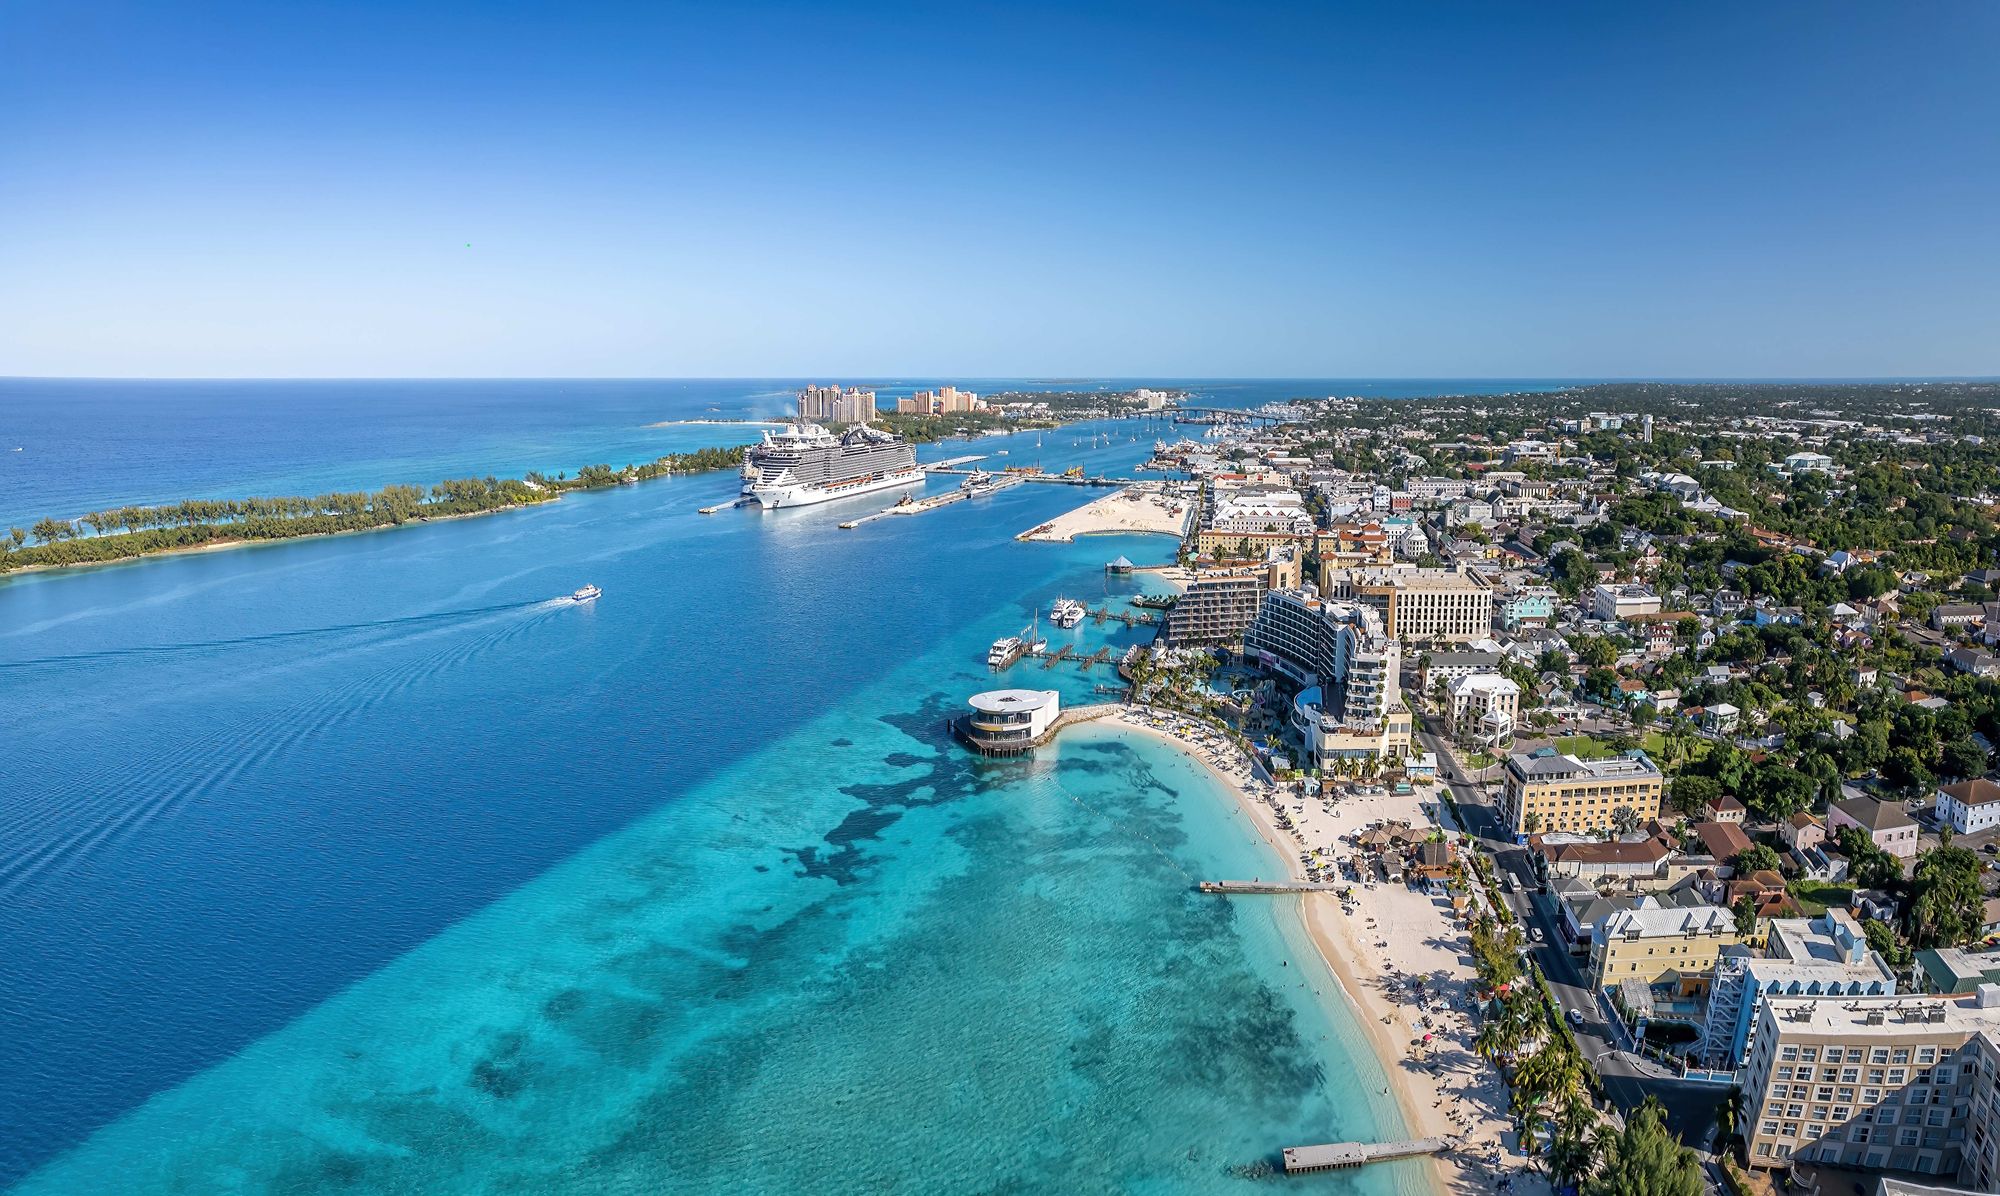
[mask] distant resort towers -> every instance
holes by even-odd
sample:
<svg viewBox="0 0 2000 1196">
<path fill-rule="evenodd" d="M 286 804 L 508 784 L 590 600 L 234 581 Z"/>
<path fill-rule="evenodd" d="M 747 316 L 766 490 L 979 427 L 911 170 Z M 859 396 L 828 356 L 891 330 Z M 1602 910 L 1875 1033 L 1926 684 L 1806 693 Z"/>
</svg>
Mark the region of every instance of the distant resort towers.
<svg viewBox="0 0 2000 1196">
<path fill-rule="evenodd" d="M 805 421 L 840 424 L 870 423 L 877 414 L 875 391 L 863 388 L 843 388 L 837 385 L 827 386 L 812 384 L 798 392 L 798 417 Z"/>
</svg>

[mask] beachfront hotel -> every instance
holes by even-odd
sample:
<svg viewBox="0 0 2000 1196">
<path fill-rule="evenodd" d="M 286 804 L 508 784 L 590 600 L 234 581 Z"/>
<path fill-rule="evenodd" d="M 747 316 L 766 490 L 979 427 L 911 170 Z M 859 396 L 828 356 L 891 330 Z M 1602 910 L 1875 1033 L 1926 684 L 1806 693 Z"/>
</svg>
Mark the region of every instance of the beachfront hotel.
<svg viewBox="0 0 2000 1196">
<path fill-rule="evenodd" d="M 1703 1038 L 1705 1066 L 1720 1070 L 1734 1070 L 1748 1061 L 1759 1015 L 1766 1000 L 1777 997 L 1831 1000 L 1895 994 L 1897 987 L 1894 973 L 1880 955 L 1868 947 L 1863 929 L 1846 909 L 1833 908 L 1817 919 L 1772 919 L 1763 955 L 1747 947 L 1724 948 L 1713 975 Z"/>
<path fill-rule="evenodd" d="M 863 388 L 843 388 L 837 385 L 825 386 L 813 384 L 798 391 L 798 415 L 803 420 L 841 424 L 872 422 L 877 412 L 875 391 Z"/>
<path fill-rule="evenodd" d="M 1501 815 L 1517 836 L 1538 832 L 1597 832 L 1613 827 L 1615 811 L 1628 806 L 1641 823 L 1658 817 L 1664 792 L 1664 775 L 1641 750 L 1605 759 L 1585 761 L 1544 747 L 1532 753 L 1514 754 L 1505 766 Z"/>
<path fill-rule="evenodd" d="M 1329 598 L 1365 604 L 1380 613 L 1387 636 L 1402 641 L 1475 641 L 1492 635 L 1492 590 L 1466 570 L 1407 567 L 1353 569 L 1329 567 L 1322 569 L 1321 589 Z"/>
<path fill-rule="evenodd" d="M 1324 601 L 1312 587 L 1270 590 L 1244 636 L 1245 655 L 1300 686 L 1292 705 L 1291 724 L 1316 766 L 1325 767 L 1341 759 L 1399 757 L 1408 753 L 1411 741 L 1411 715 L 1400 699 L 1400 647 L 1384 633 L 1375 610 L 1361 604 Z"/>
<path fill-rule="evenodd" d="M 1769 997 L 1758 1016 L 1755 1044 L 1741 1078 L 1747 1113 L 1742 1129 L 1752 1167 L 1781 1168 L 1795 1160 L 1944 1177 L 1986 1192 L 2000 1180 L 2000 1092 L 2000 985 L 1986 984 L 1967 997 L 1945 998 L 1906 995 L 1835 1000 Z"/>
</svg>

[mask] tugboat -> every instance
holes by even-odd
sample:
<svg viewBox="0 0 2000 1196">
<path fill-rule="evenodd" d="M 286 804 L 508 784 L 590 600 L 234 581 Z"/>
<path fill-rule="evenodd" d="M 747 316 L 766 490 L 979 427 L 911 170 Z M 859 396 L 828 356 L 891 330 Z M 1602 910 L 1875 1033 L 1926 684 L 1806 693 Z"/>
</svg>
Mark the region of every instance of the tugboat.
<svg viewBox="0 0 2000 1196">
<path fill-rule="evenodd" d="M 585 603 L 593 601 L 599 597 L 602 592 L 600 588 L 593 584 L 588 584 L 574 591 L 570 597 L 574 603 Z"/>
</svg>

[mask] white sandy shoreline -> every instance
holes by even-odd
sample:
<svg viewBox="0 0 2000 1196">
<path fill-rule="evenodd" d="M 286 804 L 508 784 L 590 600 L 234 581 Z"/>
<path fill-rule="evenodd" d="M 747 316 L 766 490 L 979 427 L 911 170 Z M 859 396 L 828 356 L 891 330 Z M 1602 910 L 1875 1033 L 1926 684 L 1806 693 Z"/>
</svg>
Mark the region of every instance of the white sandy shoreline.
<svg viewBox="0 0 2000 1196">
<path fill-rule="evenodd" d="M 1407 1133 L 1412 1137 L 1440 1136 L 1459 1140 L 1459 1150 L 1429 1160 L 1433 1187 L 1439 1191 L 1491 1191 L 1500 1174 L 1513 1174 L 1515 1192 L 1528 1196 L 1549 1190 L 1540 1173 L 1518 1171 L 1519 1155 L 1504 1153 L 1498 1170 L 1487 1162 L 1496 1147 L 1509 1152 L 1515 1139 L 1505 1088 L 1494 1069 L 1471 1049 L 1475 1026 L 1464 1014 L 1474 973 L 1469 955 L 1458 949 L 1459 934 L 1431 897 L 1398 884 L 1355 883 L 1355 913 L 1343 914 L 1334 893 L 1305 894 L 1297 899 L 1303 926 L 1381 1065 Z M 1240 753 L 1211 731 L 1216 748 L 1200 744 L 1149 723 L 1144 708 L 1133 708 L 1104 722 L 1125 731 L 1157 737 L 1200 761 L 1229 793 L 1296 880 L 1306 879 L 1297 855 L 1306 847 L 1327 846 L 1380 818 L 1424 824 L 1418 796 L 1343 799 L 1328 813 L 1317 800 L 1286 799 L 1296 833 L 1279 828 L 1273 807 L 1251 790 L 1264 784 Z M 1440 974 L 1448 1001 L 1433 1003 L 1428 1030 L 1421 1023 L 1426 1014 L 1411 998 L 1407 978 Z M 1417 1045 L 1426 1033 L 1435 1036 L 1428 1047 Z"/>
<path fill-rule="evenodd" d="M 1193 500 L 1184 496 L 1167 494 L 1159 482 L 1141 482 L 1096 499 L 1017 536 L 1018 541 L 1070 542 L 1080 536 L 1119 534 L 1161 534 L 1183 537 L 1192 512 Z"/>
</svg>

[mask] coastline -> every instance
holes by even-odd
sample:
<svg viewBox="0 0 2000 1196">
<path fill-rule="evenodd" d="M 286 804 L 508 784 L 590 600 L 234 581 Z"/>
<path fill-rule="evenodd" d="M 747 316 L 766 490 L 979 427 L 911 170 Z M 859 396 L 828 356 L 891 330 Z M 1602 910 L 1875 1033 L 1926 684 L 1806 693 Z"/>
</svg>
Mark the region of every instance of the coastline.
<svg viewBox="0 0 2000 1196">
<path fill-rule="evenodd" d="M 1506 1089 L 1494 1068 L 1470 1048 L 1474 1031 L 1469 1019 L 1447 1013 L 1427 1031 L 1420 1022 L 1421 1010 L 1398 990 L 1398 974 L 1445 975 L 1453 993 L 1449 1008 L 1462 1012 L 1470 1003 L 1462 991 L 1473 979 L 1472 967 L 1456 945 L 1457 935 L 1425 895 L 1401 885 L 1354 883 L 1355 913 L 1343 913 L 1333 893 L 1303 893 L 1294 900 L 1304 929 L 1389 1080 L 1389 1090 L 1408 1136 L 1454 1138 L 1457 1149 L 1425 1159 L 1433 1191 L 1490 1191 L 1500 1174 L 1511 1175 L 1520 1196 L 1536 1196 L 1549 1190 L 1542 1174 L 1519 1166 Z M 1100 725 L 1156 738 L 1200 762 L 1227 792 L 1297 882 L 1307 879 L 1297 857 L 1305 840 L 1278 827 L 1271 806 L 1253 796 L 1245 781 L 1253 775 L 1250 763 L 1233 752 L 1218 752 L 1147 721 L 1147 708 L 1130 707 Z M 1422 801 L 1414 795 L 1403 798 L 1347 799 L 1341 805 L 1354 808 L 1338 822 L 1324 822 L 1325 829 L 1339 831 L 1382 818 L 1403 818 Z M 1498 1169 L 1488 1161 L 1495 1146 L 1502 1151 Z M 1412 1050 L 1426 1034 L 1434 1035 L 1433 1045 Z M 1385 946 L 1371 946 L 1359 933 L 1363 929 Z M 1177 720 L 1174 712 L 1159 712 L 1162 720 Z"/>
<path fill-rule="evenodd" d="M 1139 482 L 1093 500 L 1015 536 L 1018 541 L 1071 543 L 1077 538 L 1095 535 L 1155 534 L 1184 538 L 1192 515 L 1193 500 L 1165 495 L 1160 482 Z"/>
</svg>

